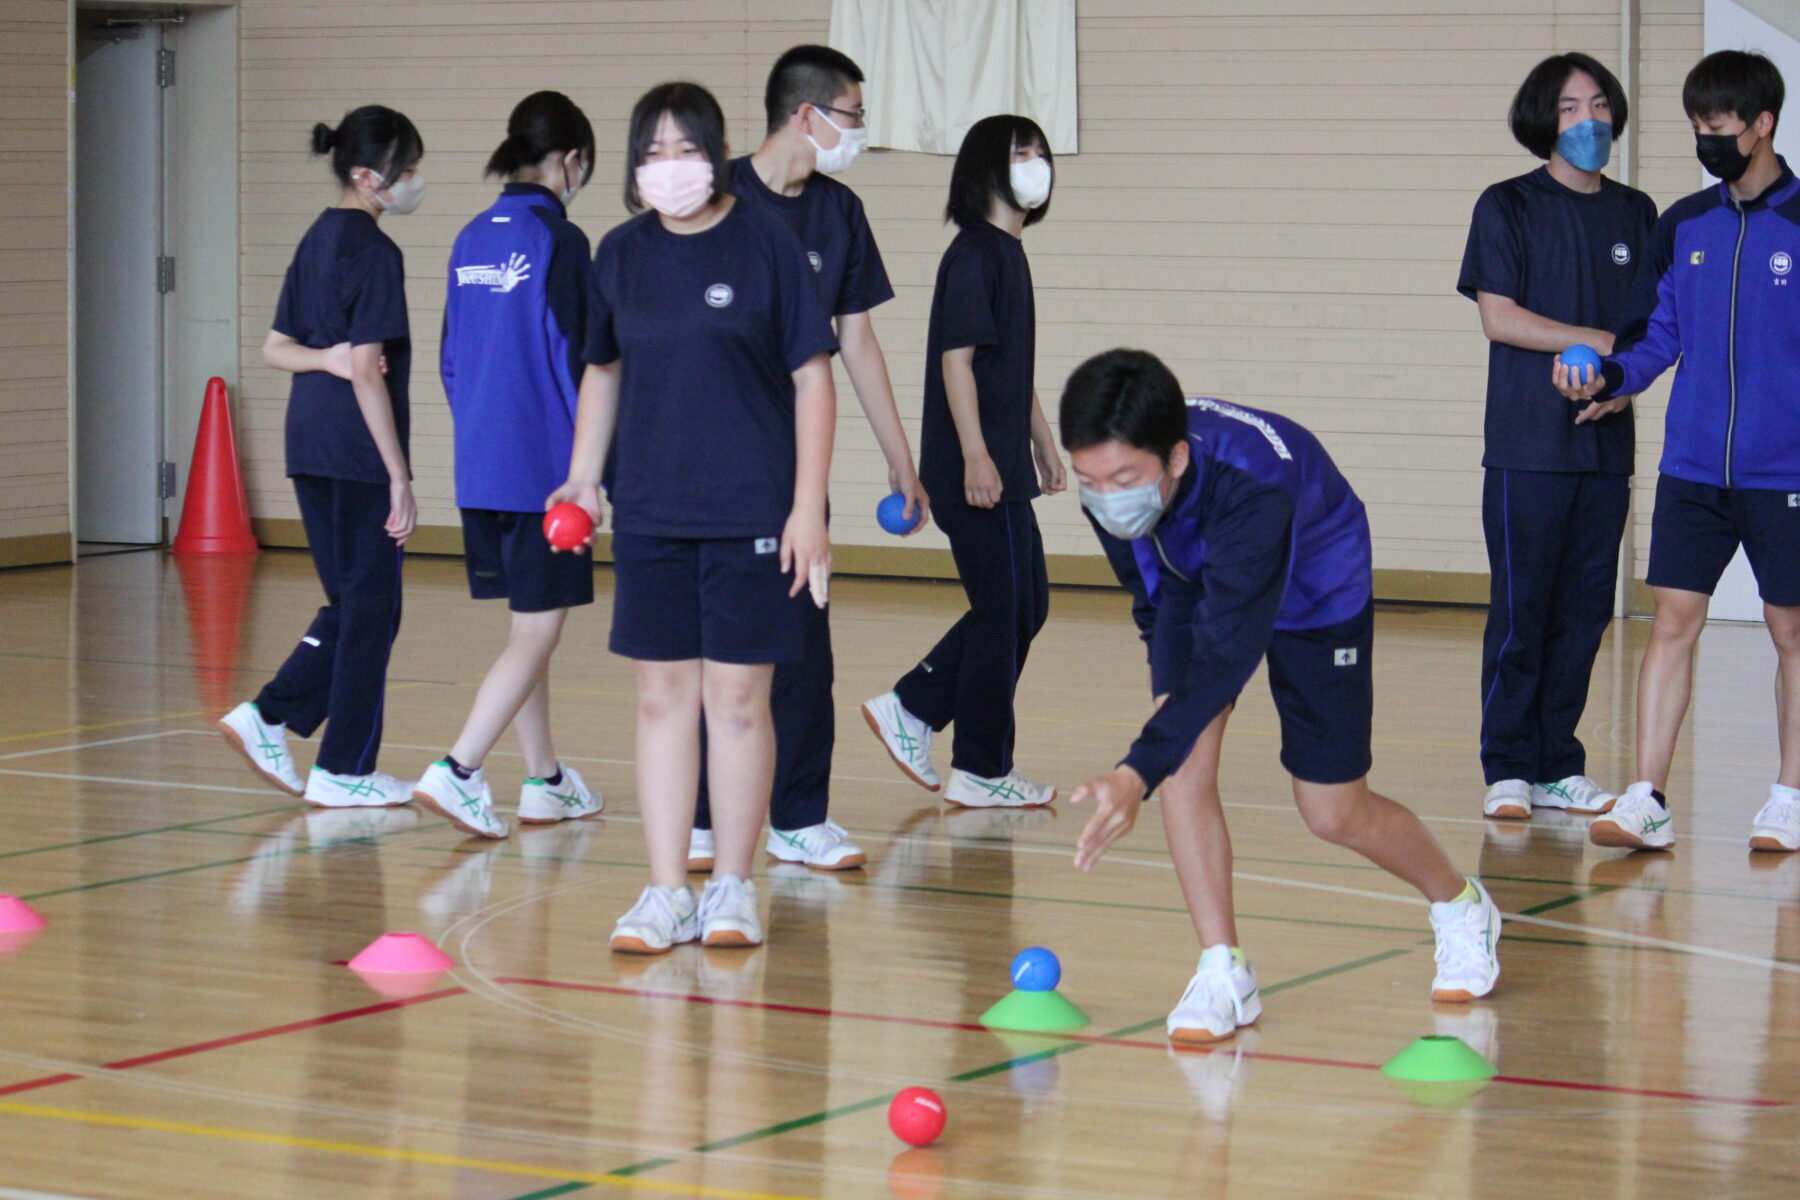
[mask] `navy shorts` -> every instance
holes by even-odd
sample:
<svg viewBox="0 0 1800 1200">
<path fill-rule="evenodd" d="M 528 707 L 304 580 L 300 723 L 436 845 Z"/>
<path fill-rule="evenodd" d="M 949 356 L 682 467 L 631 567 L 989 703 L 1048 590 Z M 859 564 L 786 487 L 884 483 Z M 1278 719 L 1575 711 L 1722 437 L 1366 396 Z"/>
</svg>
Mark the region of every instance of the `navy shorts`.
<svg viewBox="0 0 1800 1200">
<path fill-rule="evenodd" d="M 1800 605 L 1800 493 L 1763 489 L 1725 489 L 1664 475 L 1659 476 L 1654 511 L 1648 584 L 1711 595 L 1740 544 L 1744 547 L 1763 602 L 1783 608 Z"/>
<path fill-rule="evenodd" d="M 544 612 L 592 604 L 594 599 L 593 562 L 587 553 L 553 553 L 542 530 L 543 513 L 461 508 L 466 565 L 471 595 L 475 599 L 508 599 L 510 611 L 522 613 Z"/>
<path fill-rule="evenodd" d="M 617 533 L 613 537 L 615 584 L 610 651 L 643 662 L 700 659 L 737 664 L 776 664 L 801 660 L 804 644 L 803 605 L 813 604 L 808 590 L 790 598 L 793 575 L 780 571 L 779 538 L 688 539 Z"/>
<path fill-rule="evenodd" d="M 1336 625 L 1306 630 L 1276 630 L 1267 653 L 1269 684 L 1281 725 L 1281 763 L 1291 776 L 1316 785 L 1350 783 L 1368 776 L 1372 763 L 1371 747 L 1373 702 L 1372 665 L 1373 601 L 1356 616 Z M 1167 620 L 1160 607 L 1151 645 L 1152 691 L 1158 697 L 1169 693 L 1189 668 L 1192 644 L 1192 606 L 1173 605 Z"/>
</svg>

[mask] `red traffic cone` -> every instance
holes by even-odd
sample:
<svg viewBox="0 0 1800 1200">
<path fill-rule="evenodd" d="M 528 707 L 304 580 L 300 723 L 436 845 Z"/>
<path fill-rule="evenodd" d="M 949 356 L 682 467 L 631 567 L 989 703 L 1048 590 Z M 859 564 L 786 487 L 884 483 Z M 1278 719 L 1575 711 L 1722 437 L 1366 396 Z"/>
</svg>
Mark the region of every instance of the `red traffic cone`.
<svg viewBox="0 0 1800 1200">
<path fill-rule="evenodd" d="M 179 531 L 171 550 L 177 554 L 219 554 L 254 553 L 259 549 L 251 528 L 248 505 L 239 467 L 224 380 L 214 377 L 208 383 L 192 460 Z"/>
</svg>

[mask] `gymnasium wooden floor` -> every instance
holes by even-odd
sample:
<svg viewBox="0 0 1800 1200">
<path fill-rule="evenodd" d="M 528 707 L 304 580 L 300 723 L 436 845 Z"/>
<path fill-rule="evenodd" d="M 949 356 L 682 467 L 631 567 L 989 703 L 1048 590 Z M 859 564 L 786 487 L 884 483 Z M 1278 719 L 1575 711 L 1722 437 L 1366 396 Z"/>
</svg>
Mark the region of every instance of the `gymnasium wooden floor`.
<svg viewBox="0 0 1800 1200">
<path fill-rule="evenodd" d="M 630 774 L 630 676 L 604 649 L 606 599 L 571 622 L 554 684 L 563 751 L 608 797 L 603 819 L 477 843 L 414 811 L 315 813 L 257 783 L 210 730 L 210 716 L 255 689 L 300 632 L 319 595 L 303 556 L 268 553 L 247 577 L 143 553 L 0 577 L 0 891 L 25 895 L 51 924 L 0 964 L 0 1197 L 447 1197 L 506 1200 L 574 1194 L 742 1197 L 1511 1197 L 1792 1196 L 1800 1192 L 1800 860 L 1749 854 L 1744 841 L 1773 769 L 1772 654 L 1760 627 L 1714 626 L 1702 641 L 1696 712 L 1673 785 L 1680 841 L 1673 855 L 1625 857 L 1586 846 L 1580 820 L 1504 828 L 1481 821 L 1474 730 L 1481 612 L 1391 608 L 1379 620 L 1376 784 L 1421 811 L 1461 864 L 1480 870 L 1508 915 L 1501 991 L 1473 1009 L 1432 1009 L 1426 912 L 1396 881 L 1305 835 L 1275 761 L 1274 715 L 1260 679 L 1249 691 L 1226 744 L 1243 934 L 1267 994 L 1262 1026 L 1214 1053 L 1171 1053 L 1160 1030 L 1198 955 L 1152 815 L 1091 877 L 1069 866 L 1077 813 L 953 813 L 896 774 L 857 718 L 855 703 L 888 685 L 962 607 L 948 585 L 839 580 L 834 592 L 840 732 L 834 812 L 872 855 L 868 869 L 840 876 L 768 869 L 762 883 L 771 941 L 762 950 L 624 961 L 607 953 L 606 933 L 644 881 Z M 1066 787 L 1115 762 L 1146 706 L 1141 657 L 1119 593 L 1059 591 L 1022 687 L 1021 765 Z M 384 768 L 409 779 L 448 744 L 505 625 L 502 609 L 466 600 L 459 562 L 414 559 L 392 677 Z M 1065 993 L 1094 1017 L 1083 1038 L 999 1038 L 973 1023 L 1007 988 L 1011 953 L 1036 943 L 1063 957 Z M 1496 1059 L 1502 1077 L 1465 1097 L 1411 1097 L 1372 1069 L 1417 1036 L 1458 1035 Z M 1631 680 L 1645 625 L 1616 625 L 1601 658 L 1585 733 L 1601 780 L 1628 782 Z M 340 964 L 381 931 L 424 931 L 460 963 L 433 991 L 387 1002 Z M 907 1153 L 885 1128 L 886 1097 L 913 1083 L 939 1089 L 952 1119 L 937 1147 Z"/>
</svg>

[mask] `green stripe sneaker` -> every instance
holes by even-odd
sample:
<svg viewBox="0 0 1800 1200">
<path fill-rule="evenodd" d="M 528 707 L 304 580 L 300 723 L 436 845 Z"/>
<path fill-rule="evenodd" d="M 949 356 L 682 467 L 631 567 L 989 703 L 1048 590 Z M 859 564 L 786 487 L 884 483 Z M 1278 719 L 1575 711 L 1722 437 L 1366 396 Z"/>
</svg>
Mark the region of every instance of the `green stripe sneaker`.
<svg viewBox="0 0 1800 1200">
<path fill-rule="evenodd" d="M 558 784 L 552 785 L 542 778 L 527 778 L 521 789 L 518 811 L 520 822 L 527 824 L 551 824 L 567 820 L 583 819 L 600 813 L 604 806 L 603 798 L 590 790 L 578 772 L 563 763 L 557 763 L 561 778 Z"/>
<path fill-rule="evenodd" d="M 382 772 L 363 775 L 342 775 L 314 766 L 309 774 L 303 797 L 308 804 L 328 808 L 387 807 L 407 804 L 410 798 L 411 787 Z"/>
<path fill-rule="evenodd" d="M 990 778 L 953 768 L 943 797 L 951 803 L 970 808 L 1027 808 L 1048 805 L 1056 798 L 1057 792 L 1053 786 L 1036 784 L 1024 778 L 1016 768 L 1004 777 Z"/>
<path fill-rule="evenodd" d="M 479 767 L 466 779 L 459 779 L 446 760 L 440 760 L 429 767 L 412 790 L 412 798 L 466 832 L 477 836 L 499 839 L 507 837 L 509 832 L 506 821 L 495 813 L 491 789 Z"/>
<path fill-rule="evenodd" d="M 1590 841 L 1599 846 L 1632 849 L 1667 849 L 1674 844 L 1672 818 L 1667 808 L 1654 798 L 1652 782 L 1642 781 L 1633 784 L 1621 795 L 1608 813 L 1594 821 L 1590 827 Z"/>
<path fill-rule="evenodd" d="M 1618 798 L 1584 774 L 1577 774 L 1553 782 L 1532 784 L 1530 802 L 1533 807 L 1559 809 L 1578 814 L 1597 814 L 1609 811 Z"/>
<path fill-rule="evenodd" d="M 243 702 L 219 719 L 218 725 L 227 742 L 241 754 L 261 779 L 294 796 L 303 796 L 306 789 L 296 769 L 288 748 L 285 726 L 264 721 L 255 702 Z"/>
</svg>

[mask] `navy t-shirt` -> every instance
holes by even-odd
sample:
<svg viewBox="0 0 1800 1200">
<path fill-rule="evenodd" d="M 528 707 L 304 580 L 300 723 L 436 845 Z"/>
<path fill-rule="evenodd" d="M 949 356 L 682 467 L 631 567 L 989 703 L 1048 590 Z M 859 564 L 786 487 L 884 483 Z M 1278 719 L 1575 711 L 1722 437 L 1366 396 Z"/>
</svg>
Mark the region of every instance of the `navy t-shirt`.
<svg viewBox="0 0 1800 1200">
<path fill-rule="evenodd" d="M 613 229 L 601 241 L 590 276 L 585 361 L 596 365 L 620 362 L 619 415 L 605 475 L 616 529 L 624 533 L 677 538 L 775 537 L 781 533 L 792 508 L 796 466 L 794 372 L 815 356 L 838 348 L 810 266 L 795 235 L 781 221 L 738 202 L 722 220 L 702 233 L 683 235 L 666 230 L 655 212 L 647 212 Z"/>
<path fill-rule="evenodd" d="M 747 156 L 731 162 L 730 189 L 745 203 L 780 218 L 796 235 L 816 276 L 827 313 L 833 317 L 866 312 L 892 298 L 894 294 L 860 200 L 851 188 L 824 174 L 811 174 L 798 197 L 775 192 L 764 183 Z"/>
<path fill-rule="evenodd" d="M 1530 312 L 1560 322 L 1618 333 L 1631 323 L 1635 282 L 1657 217 L 1655 203 L 1642 192 L 1603 177 L 1601 191 L 1589 195 L 1568 189 L 1542 168 L 1487 188 L 1475 208 L 1457 289 L 1473 300 L 1479 291 L 1509 298 Z M 1497 469 L 1630 475 L 1633 466 L 1634 430 L 1632 410 L 1578 426 L 1574 422 L 1581 408 L 1561 396 L 1551 384 L 1554 355 L 1496 342 L 1490 342 L 1483 466 Z"/>
<path fill-rule="evenodd" d="M 982 435 L 1002 483 L 1001 502 L 1030 501 L 1040 494 L 1030 446 L 1035 350 L 1035 305 L 1030 271 L 1022 240 L 985 221 L 961 229 L 941 259 L 929 318 L 926 373 L 921 432 L 920 478 L 933 504 L 964 504 L 964 459 L 945 391 L 941 356 L 947 351 L 974 346 L 973 365 Z"/>
<path fill-rule="evenodd" d="M 324 349 L 347 341 L 355 345 L 380 343 L 387 361 L 385 378 L 402 453 L 409 456 L 409 381 L 411 350 L 402 252 L 367 212 L 333 207 L 324 211 L 304 235 L 287 272 L 273 325 L 274 330 L 314 349 Z M 286 418 L 287 475 L 310 475 L 361 482 L 388 483 L 389 477 L 349 381 L 323 371 L 294 374 Z"/>
</svg>

